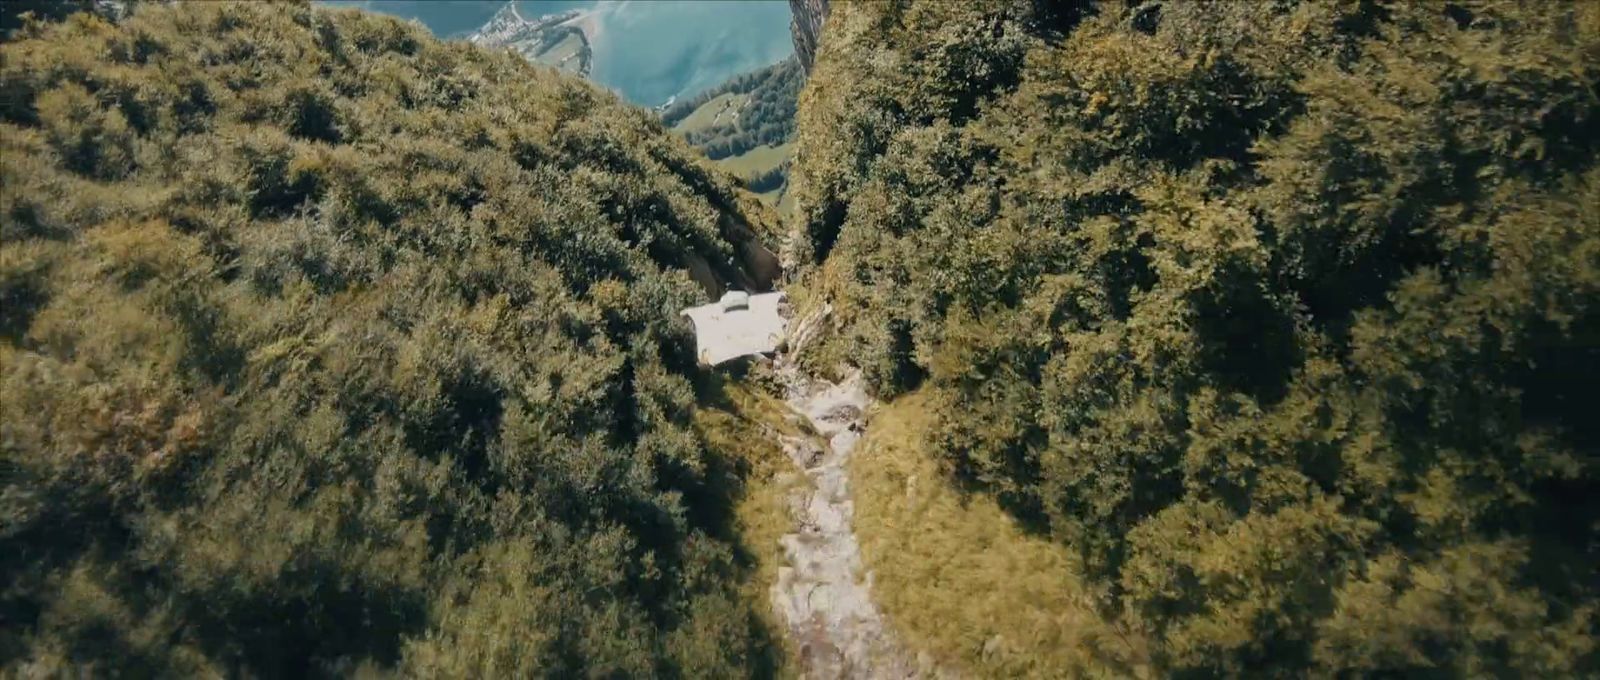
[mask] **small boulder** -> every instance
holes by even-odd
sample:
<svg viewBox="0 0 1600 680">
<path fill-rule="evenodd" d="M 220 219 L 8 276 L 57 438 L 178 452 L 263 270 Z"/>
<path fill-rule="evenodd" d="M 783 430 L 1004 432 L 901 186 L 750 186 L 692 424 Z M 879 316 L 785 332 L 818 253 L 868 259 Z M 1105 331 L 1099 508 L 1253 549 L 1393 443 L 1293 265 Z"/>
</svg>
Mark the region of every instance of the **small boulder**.
<svg viewBox="0 0 1600 680">
<path fill-rule="evenodd" d="M 852 404 L 840 404 L 829 409 L 822 414 L 820 419 L 826 422 L 835 423 L 853 423 L 859 420 L 862 414 L 861 408 Z"/>
</svg>

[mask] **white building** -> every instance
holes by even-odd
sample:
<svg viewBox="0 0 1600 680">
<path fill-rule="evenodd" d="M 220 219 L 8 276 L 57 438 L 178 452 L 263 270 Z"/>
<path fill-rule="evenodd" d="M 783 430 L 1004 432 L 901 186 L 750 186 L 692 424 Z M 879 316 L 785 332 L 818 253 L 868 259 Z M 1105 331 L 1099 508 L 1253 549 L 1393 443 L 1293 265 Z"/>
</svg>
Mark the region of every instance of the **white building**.
<svg viewBox="0 0 1600 680">
<path fill-rule="evenodd" d="M 698 355 L 701 363 L 714 366 L 740 357 L 774 353 L 785 338 L 787 321 L 781 308 L 787 300 L 784 293 L 776 292 L 753 295 L 738 291 L 729 291 L 717 302 L 684 310 L 682 314 L 691 320 L 695 329 Z"/>
</svg>

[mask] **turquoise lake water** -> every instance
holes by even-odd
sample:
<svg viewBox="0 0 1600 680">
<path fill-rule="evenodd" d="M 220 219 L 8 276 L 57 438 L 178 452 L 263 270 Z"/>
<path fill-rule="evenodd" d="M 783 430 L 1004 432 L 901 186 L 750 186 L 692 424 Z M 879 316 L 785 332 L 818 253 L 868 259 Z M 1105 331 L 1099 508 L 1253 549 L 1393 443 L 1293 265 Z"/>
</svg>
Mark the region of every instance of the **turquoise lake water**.
<svg viewBox="0 0 1600 680">
<path fill-rule="evenodd" d="M 686 98 L 737 75 L 786 59 L 793 51 L 788 25 L 790 17 L 787 0 L 517 0 L 519 12 L 528 18 L 575 9 L 591 12 L 596 32 L 590 37 L 594 55 L 590 77 L 639 105 L 656 106 L 674 96 Z M 457 37 L 478 28 L 506 3 L 502 0 L 334 0 L 324 4 L 356 7 L 417 19 L 440 37 Z"/>
</svg>

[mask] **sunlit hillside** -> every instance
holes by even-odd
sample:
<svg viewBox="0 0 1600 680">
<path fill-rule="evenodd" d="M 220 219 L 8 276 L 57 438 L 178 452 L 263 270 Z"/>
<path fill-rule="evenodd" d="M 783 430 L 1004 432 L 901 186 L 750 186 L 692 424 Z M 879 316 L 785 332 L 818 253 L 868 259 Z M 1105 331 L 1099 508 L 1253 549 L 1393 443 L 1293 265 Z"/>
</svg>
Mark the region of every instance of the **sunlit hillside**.
<svg viewBox="0 0 1600 680">
<path fill-rule="evenodd" d="M 529 65 L 516 55 L 436 40 L 419 26 L 359 11 L 245 3 L 147 4 L 116 26 L 88 13 L 22 31 L 0 53 L 0 517 L 0 660 L 7 675 L 260 676 L 346 675 L 363 669 L 433 677 L 743 675 L 775 663 L 731 515 L 741 467 L 703 433 L 705 389 L 679 309 L 707 298 L 690 268 L 713 275 L 702 284 L 759 285 L 743 258 L 766 213 L 662 129 L 655 116 L 589 84 Z"/>
<path fill-rule="evenodd" d="M 1020 524 L 1078 554 L 1105 616 L 1153 640 L 1149 658 L 1159 674 L 1207 676 L 1401 675 L 1571 677 L 1595 672 L 1600 542 L 1600 430 L 1593 415 L 1600 363 L 1600 11 L 1596 3 L 1144 2 L 1060 3 L 883 3 L 836 3 L 802 98 L 793 185 L 809 309 L 831 301 L 838 329 L 807 361 L 820 370 L 853 362 L 885 398 L 915 390 L 928 406 L 926 443 L 951 485 L 999 502 Z M 986 639 L 965 639 L 958 649 L 983 649 Z"/>
<path fill-rule="evenodd" d="M 760 70 L 741 75 L 720 86 L 667 108 L 662 113 L 663 122 L 703 152 L 721 168 L 739 177 L 744 185 L 784 214 L 790 212 L 792 199 L 787 190 L 788 167 L 793 155 L 795 110 L 800 90 L 804 84 L 804 73 L 796 60 L 792 58 Z"/>
<path fill-rule="evenodd" d="M 1597 678 L 1600 674 L 1600 2 L 1081 0 L 451 3 L 15 0 L 0 4 L 0 676 L 567 678 Z"/>
</svg>

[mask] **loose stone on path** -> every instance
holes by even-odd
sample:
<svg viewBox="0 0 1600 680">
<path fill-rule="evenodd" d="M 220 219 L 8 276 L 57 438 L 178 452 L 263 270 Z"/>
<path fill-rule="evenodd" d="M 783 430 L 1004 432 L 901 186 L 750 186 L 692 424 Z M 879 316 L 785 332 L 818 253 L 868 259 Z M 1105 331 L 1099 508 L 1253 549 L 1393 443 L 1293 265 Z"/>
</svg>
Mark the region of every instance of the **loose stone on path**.
<svg viewBox="0 0 1600 680">
<path fill-rule="evenodd" d="M 802 675 L 811 678 L 901 678 L 939 675 L 927 659 L 913 660 L 897 642 L 871 597 L 871 578 L 863 567 L 852 525 L 854 507 L 849 488 L 848 459 L 864 429 L 863 416 L 870 401 L 857 371 L 838 384 L 810 381 L 785 357 L 780 357 L 776 367 L 787 388 L 786 400 L 790 408 L 803 415 L 827 442 L 826 448 L 805 437 L 782 437 L 779 442 L 809 483 L 797 486 L 788 501 L 795 529 L 780 539 L 786 559 L 771 590 L 773 604 L 799 650 Z"/>
</svg>

